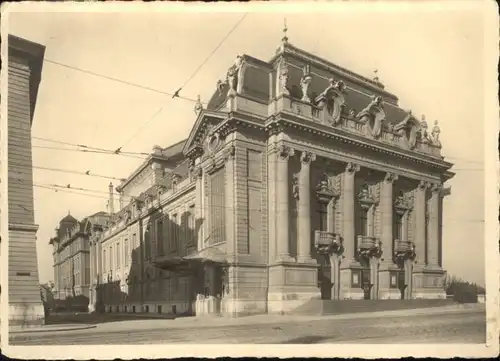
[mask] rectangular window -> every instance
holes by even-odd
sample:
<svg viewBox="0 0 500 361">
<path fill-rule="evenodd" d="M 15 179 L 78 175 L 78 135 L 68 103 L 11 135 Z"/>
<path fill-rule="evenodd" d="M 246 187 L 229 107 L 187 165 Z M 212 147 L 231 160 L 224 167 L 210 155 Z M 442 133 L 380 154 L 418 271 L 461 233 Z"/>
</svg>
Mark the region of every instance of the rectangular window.
<svg viewBox="0 0 500 361">
<path fill-rule="evenodd" d="M 164 253 L 164 245 L 163 226 L 163 222 L 162 218 L 158 218 L 156 222 L 156 226 L 157 244 L 157 251 L 159 255 L 163 255 Z"/>
<path fill-rule="evenodd" d="M 170 248 L 171 252 L 173 252 L 177 251 L 178 235 L 178 231 L 177 214 L 173 214 L 171 218 L 171 224 L 170 222 L 171 228 L 171 237 Z"/>
<path fill-rule="evenodd" d="M 121 251 L 120 247 L 120 243 L 118 242 L 116 245 L 116 267 L 119 268 L 121 267 L 121 262 L 120 251 Z"/>
<path fill-rule="evenodd" d="M 393 238 L 399 240 L 403 240 L 403 214 L 395 213 L 394 216 L 394 233 Z"/>
<path fill-rule="evenodd" d="M 113 270 L 113 249 L 111 245 L 109 248 L 109 265 L 110 265 L 109 269 L 110 271 Z"/>
<path fill-rule="evenodd" d="M 102 264 L 103 268 L 103 272 L 105 273 L 107 269 L 107 263 L 106 254 L 106 250 L 104 250 L 103 253 L 103 260 Z"/>
<path fill-rule="evenodd" d="M 318 212 L 317 210 L 319 221 L 319 230 L 323 231 L 327 231 L 327 205 L 323 203 L 318 203 Z"/>
<path fill-rule="evenodd" d="M 191 245 L 195 244 L 195 232 L 194 209 L 194 205 L 190 205 L 187 217 L 187 228 L 186 232 L 188 245 Z"/>
<path fill-rule="evenodd" d="M 208 239 L 209 245 L 225 242 L 225 176 L 224 169 L 220 169 L 210 176 L 210 207 L 209 220 L 210 230 Z"/>
<path fill-rule="evenodd" d="M 149 259 L 150 257 L 151 235 L 151 227 L 148 223 L 144 236 L 144 251 L 145 259 Z"/>
<path fill-rule="evenodd" d="M 361 209 L 360 212 L 360 219 L 359 217 L 360 225 L 360 235 L 365 236 L 369 235 L 368 234 L 368 211 L 364 209 Z"/>
<path fill-rule="evenodd" d="M 133 264 L 137 263 L 138 246 L 137 241 L 137 237 L 135 233 L 132 235 L 131 254 L 132 262 Z"/>
<path fill-rule="evenodd" d="M 129 256 L 130 258 L 129 251 L 128 239 L 125 239 L 124 242 L 124 262 L 125 266 L 128 266 L 129 262 Z"/>
</svg>

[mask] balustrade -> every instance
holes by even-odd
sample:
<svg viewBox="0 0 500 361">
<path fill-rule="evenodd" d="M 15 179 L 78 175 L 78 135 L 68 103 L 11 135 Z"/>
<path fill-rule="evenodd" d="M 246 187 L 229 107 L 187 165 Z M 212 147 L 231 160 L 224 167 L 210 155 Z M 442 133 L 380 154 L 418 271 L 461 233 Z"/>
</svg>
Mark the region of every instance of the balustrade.
<svg viewBox="0 0 500 361">
<path fill-rule="evenodd" d="M 376 237 L 359 235 L 357 238 L 357 242 L 358 254 L 364 257 L 380 257 L 382 253 L 382 244 L 380 240 Z"/>
<path fill-rule="evenodd" d="M 415 255 L 415 246 L 413 242 L 405 240 L 395 240 L 394 253 L 396 260 L 399 260 L 414 259 Z"/>
<path fill-rule="evenodd" d="M 341 254 L 343 250 L 343 242 L 339 234 L 331 232 L 316 230 L 315 233 L 314 243 L 315 247 L 319 253 L 323 253 L 332 254 L 332 253 Z"/>
</svg>

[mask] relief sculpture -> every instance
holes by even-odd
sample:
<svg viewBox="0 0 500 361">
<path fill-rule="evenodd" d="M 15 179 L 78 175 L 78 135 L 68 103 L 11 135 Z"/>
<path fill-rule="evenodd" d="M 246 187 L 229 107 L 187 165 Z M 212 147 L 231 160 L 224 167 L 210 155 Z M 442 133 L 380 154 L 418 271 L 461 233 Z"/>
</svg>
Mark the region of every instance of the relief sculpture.
<svg viewBox="0 0 500 361">
<path fill-rule="evenodd" d="M 372 137 L 377 138 L 381 135 L 382 127 L 382 123 L 385 119 L 385 113 L 383 109 L 383 104 L 381 96 L 372 96 L 372 100 L 367 107 L 362 110 L 357 116 L 359 120 L 365 123 L 366 130 L 367 134 L 371 135 Z"/>
</svg>

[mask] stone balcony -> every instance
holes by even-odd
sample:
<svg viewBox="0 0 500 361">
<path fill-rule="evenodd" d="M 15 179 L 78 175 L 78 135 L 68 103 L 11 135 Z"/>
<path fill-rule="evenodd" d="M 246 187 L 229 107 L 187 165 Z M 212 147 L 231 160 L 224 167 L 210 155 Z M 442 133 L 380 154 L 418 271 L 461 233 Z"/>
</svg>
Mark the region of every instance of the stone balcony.
<svg viewBox="0 0 500 361">
<path fill-rule="evenodd" d="M 413 259 L 415 255 L 415 247 L 413 242 L 406 240 L 400 240 L 396 239 L 395 241 L 394 250 L 394 255 L 397 261 L 398 260 Z"/>
<path fill-rule="evenodd" d="M 314 244 L 315 248 L 321 253 L 329 253 L 327 254 L 335 253 L 340 254 L 343 248 L 343 244 L 342 239 L 339 234 L 331 232 L 317 230 L 315 231 Z"/>
<path fill-rule="evenodd" d="M 380 257 L 382 250 L 381 241 L 377 237 L 358 235 L 357 238 L 357 244 L 358 252 L 361 256 L 370 258 L 371 257 Z"/>
</svg>

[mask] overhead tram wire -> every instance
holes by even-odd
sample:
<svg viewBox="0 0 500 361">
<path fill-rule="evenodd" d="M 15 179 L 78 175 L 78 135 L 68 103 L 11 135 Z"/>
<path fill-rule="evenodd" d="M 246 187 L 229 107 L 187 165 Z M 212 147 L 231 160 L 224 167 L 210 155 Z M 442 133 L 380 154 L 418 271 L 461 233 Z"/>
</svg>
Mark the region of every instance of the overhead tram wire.
<svg viewBox="0 0 500 361">
<path fill-rule="evenodd" d="M 242 22 L 247 15 L 249 13 L 244 13 L 242 17 L 239 20 L 227 34 L 219 43 L 215 48 L 199 66 L 194 72 L 184 83 L 175 93 L 172 97 L 172 98 L 180 96 L 179 94 L 182 89 L 192 80 L 199 71 L 208 61 L 222 45 L 227 39 L 236 29 Z"/>
<path fill-rule="evenodd" d="M 132 158 L 145 160 L 147 158 L 128 154 L 123 154 L 120 152 L 117 153 L 112 151 L 102 151 L 90 149 L 79 149 L 63 148 L 44 146 L 33 145 L 32 147 L 34 148 L 45 149 L 53 150 L 66 151 L 70 151 L 86 153 L 102 154 L 109 155 L 117 155 Z"/>
<path fill-rule="evenodd" d="M 43 61 L 49 63 L 84 73 L 112 81 L 149 91 L 154 92 L 165 95 L 170 96 L 174 95 L 174 94 L 161 90 L 142 85 L 128 81 L 122 80 L 114 77 L 108 76 L 98 73 L 84 69 L 48 59 L 44 59 Z M 190 98 L 189 97 L 179 96 L 178 98 L 188 101 L 195 102 L 198 100 Z"/>
<path fill-rule="evenodd" d="M 84 144 L 80 144 L 61 141 L 53 139 L 46 138 L 33 136 L 32 138 L 38 140 L 54 143 L 64 145 L 73 146 L 87 149 L 92 150 L 96 150 L 106 152 L 110 152 L 114 153 L 114 150 L 89 146 Z M 148 156 L 151 154 L 144 152 L 119 152 L 122 154 L 140 155 L 144 155 Z"/>
<path fill-rule="evenodd" d="M 72 170 L 68 170 L 55 168 L 46 167 L 38 166 L 34 166 L 31 168 L 36 169 L 52 171 L 53 171 L 71 174 L 83 175 L 88 176 L 101 178 L 113 180 L 123 181 L 125 180 L 124 178 L 120 178 L 114 177 L 95 174 L 91 173 L 90 169 L 85 172 L 81 172 Z M 32 167 L 28 167 L 26 168 L 30 168 Z"/>
<path fill-rule="evenodd" d="M 173 93 L 175 94 L 170 94 L 172 99 L 178 98 L 183 99 L 185 98 L 180 95 L 181 90 L 189 83 L 199 71 L 206 63 L 215 53 L 227 39 L 236 29 L 246 17 L 247 13 L 244 13 L 237 23 L 236 23 L 208 56 L 184 83 L 180 88 Z M 132 136 L 117 149 L 118 152 L 127 145 L 132 140 L 145 128 L 164 110 L 165 106 L 164 105 L 158 109 L 148 121 L 143 124 Z"/>
</svg>

